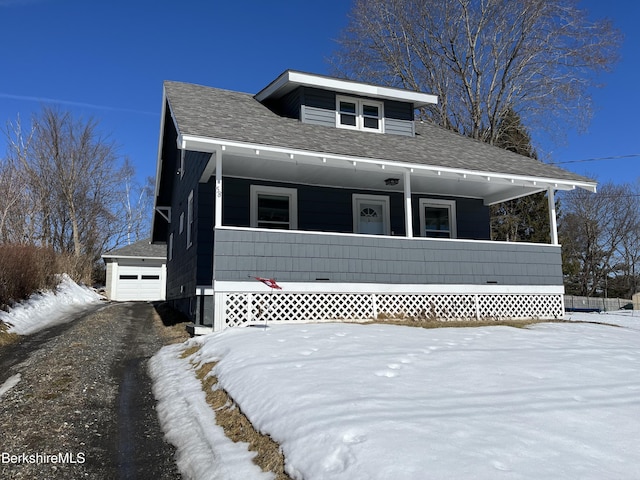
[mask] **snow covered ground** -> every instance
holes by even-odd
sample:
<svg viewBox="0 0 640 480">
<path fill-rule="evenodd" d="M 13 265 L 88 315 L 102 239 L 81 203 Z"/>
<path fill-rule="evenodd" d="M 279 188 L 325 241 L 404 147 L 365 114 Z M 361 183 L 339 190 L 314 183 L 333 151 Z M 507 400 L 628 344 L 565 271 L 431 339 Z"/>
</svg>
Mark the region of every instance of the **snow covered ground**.
<svg viewBox="0 0 640 480">
<path fill-rule="evenodd" d="M 423 329 L 386 325 L 314 324 L 231 329 L 188 341 L 203 346 L 190 360 L 196 362 L 220 361 L 212 372 L 257 428 L 281 444 L 288 472 L 294 479 L 541 479 L 632 479 L 640 475 L 640 312 L 621 312 L 613 314 L 572 314 L 569 319 L 619 324 L 623 327 L 580 323 L 540 324 L 524 329 L 501 327 Z M 231 444 L 214 423 L 215 414 L 207 408 L 188 360 L 179 359 L 180 345 L 162 349 L 150 362 L 160 416 L 167 436 L 178 447 L 179 465 L 186 477 L 203 479 L 270 478 L 250 465 L 251 455 L 243 444 Z"/>
<path fill-rule="evenodd" d="M 633 479 L 640 475 L 640 312 L 613 312 L 604 314 L 570 314 L 569 320 L 607 323 L 619 326 L 578 323 L 540 324 L 524 329 L 501 327 L 422 329 L 385 325 L 313 324 L 234 329 L 188 341 L 203 348 L 189 359 L 179 358 L 184 345 L 165 347 L 150 362 L 159 415 L 168 439 L 177 446 L 179 467 L 187 478 L 232 480 L 268 479 L 271 475 L 259 471 L 245 445 L 231 442 L 217 425 L 190 362 L 220 361 L 213 372 L 257 428 L 273 437 L 282 447 L 290 476 L 297 479 L 540 479 Z M 0 320 L 11 324 L 14 332 L 25 335 L 67 319 L 68 315 L 102 299 L 95 292 L 65 279 L 56 292 L 36 296 L 7 313 L 0 311 Z M 14 377 L 0 387 L 0 396 L 21 379 Z"/>
<path fill-rule="evenodd" d="M 78 285 L 65 273 L 55 292 L 52 291 L 33 295 L 27 300 L 17 305 L 8 312 L 0 311 L 0 321 L 10 325 L 9 332 L 21 335 L 29 335 L 46 328 L 69 320 L 71 315 L 84 309 L 88 304 L 92 304 L 104 299 L 90 288 Z"/>
</svg>

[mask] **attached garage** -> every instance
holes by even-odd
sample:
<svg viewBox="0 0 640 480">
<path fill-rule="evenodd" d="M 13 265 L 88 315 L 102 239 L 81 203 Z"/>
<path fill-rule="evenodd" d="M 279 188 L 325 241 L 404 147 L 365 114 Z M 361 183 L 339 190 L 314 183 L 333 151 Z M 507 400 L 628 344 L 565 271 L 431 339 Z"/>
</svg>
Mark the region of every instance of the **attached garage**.
<svg viewBox="0 0 640 480">
<path fill-rule="evenodd" d="M 149 244 L 149 240 L 143 240 L 111 252 L 102 256 L 106 266 L 106 292 L 109 299 L 119 301 L 156 301 L 165 299 L 166 285 L 166 245 Z"/>
</svg>

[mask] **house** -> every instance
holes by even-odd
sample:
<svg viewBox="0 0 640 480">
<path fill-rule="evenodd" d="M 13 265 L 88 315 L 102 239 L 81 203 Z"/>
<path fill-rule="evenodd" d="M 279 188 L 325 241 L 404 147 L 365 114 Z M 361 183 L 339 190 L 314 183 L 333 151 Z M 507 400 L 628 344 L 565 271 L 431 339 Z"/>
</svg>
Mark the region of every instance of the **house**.
<svg viewBox="0 0 640 480">
<path fill-rule="evenodd" d="M 151 244 L 149 239 L 145 239 L 110 252 L 102 256 L 106 266 L 106 294 L 109 299 L 119 301 L 153 301 L 165 299 L 166 285 L 166 246 L 161 244 Z"/>
<path fill-rule="evenodd" d="M 560 248 L 557 237 L 554 192 L 579 188 L 595 191 L 596 183 L 574 173 L 473 140 L 431 124 L 413 119 L 415 110 L 438 101 L 432 95 L 288 70 L 255 95 L 172 81 L 164 83 L 152 241 L 167 245 L 167 299 L 193 319 L 197 328 L 221 329 L 268 319 L 275 322 L 363 318 L 408 315 L 442 318 L 558 318 L 563 316 L 563 290 Z M 548 192 L 552 244 L 494 242 L 490 238 L 489 205 L 543 191 Z M 275 278 L 282 289 L 275 292 L 254 277 Z"/>
</svg>

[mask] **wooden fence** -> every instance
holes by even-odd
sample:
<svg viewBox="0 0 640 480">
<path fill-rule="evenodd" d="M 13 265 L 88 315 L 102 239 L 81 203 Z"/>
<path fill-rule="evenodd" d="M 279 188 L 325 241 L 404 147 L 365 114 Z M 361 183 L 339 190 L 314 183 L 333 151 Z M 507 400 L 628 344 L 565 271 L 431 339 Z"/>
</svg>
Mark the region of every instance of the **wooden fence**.
<svg viewBox="0 0 640 480">
<path fill-rule="evenodd" d="M 588 297 L 564 295 L 565 311 L 613 311 L 622 309 L 632 303 L 632 299 L 612 298 Z"/>
</svg>

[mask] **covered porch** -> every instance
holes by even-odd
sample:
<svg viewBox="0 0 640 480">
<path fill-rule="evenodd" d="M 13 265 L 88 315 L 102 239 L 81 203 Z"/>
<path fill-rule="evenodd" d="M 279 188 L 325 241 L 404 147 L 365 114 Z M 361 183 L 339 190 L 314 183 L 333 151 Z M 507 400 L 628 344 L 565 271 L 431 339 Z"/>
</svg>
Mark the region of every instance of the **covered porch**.
<svg viewBox="0 0 640 480">
<path fill-rule="evenodd" d="M 382 234 L 412 238 L 430 235 L 418 226 L 420 217 L 425 213 L 416 210 L 415 196 L 436 197 L 449 197 L 480 200 L 484 206 L 488 206 L 541 192 L 547 192 L 551 245 L 558 245 L 557 225 L 555 206 L 555 191 L 579 188 L 595 191 L 595 184 L 556 178 L 535 177 L 510 173 L 487 172 L 463 168 L 452 168 L 429 165 L 427 157 L 424 163 L 405 163 L 401 161 L 338 155 L 259 145 L 242 144 L 226 141 L 182 136 L 178 141 L 184 156 L 187 150 L 211 153 L 200 182 L 207 182 L 213 177 L 215 184 L 215 199 L 214 224 L 216 229 L 227 225 L 223 221 L 224 206 L 227 201 L 223 186 L 223 177 L 254 179 L 258 182 L 278 182 L 293 185 L 316 185 L 339 189 L 356 189 L 378 195 L 394 193 L 403 195 L 403 232 L 397 232 L 386 229 Z M 288 230 L 297 230 L 297 222 L 282 227 Z M 277 228 L 277 225 L 269 225 L 264 228 Z M 355 222 L 353 232 L 358 233 Z M 447 238 L 458 238 L 453 234 Z"/>
<path fill-rule="evenodd" d="M 216 329 L 262 321 L 309 321 L 345 319 L 355 320 L 397 315 L 424 316 L 442 319 L 495 318 L 561 318 L 563 313 L 561 258 L 556 226 L 555 191 L 595 187 L 572 181 L 462 169 L 338 155 L 182 137 L 182 150 L 206 151 L 211 154 L 200 181 L 214 187 L 213 223 L 212 284 L 198 286 L 201 309 L 207 311 L 198 318 Z M 399 199 L 402 228 L 388 228 L 378 236 L 359 230 L 355 213 L 352 228 L 334 231 L 329 225 L 312 228 L 305 227 L 292 209 L 283 224 L 261 224 L 258 217 L 247 223 L 230 221 L 229 210 L 237 195 L 227 192 L 229 177 L 257 184 L 273 182 L 293 187 L 314 186 L 346 191 L 356 190 Z M 454 206 L 457 200 L 472 200 L 484 206 L 536 193 L 546 191 L 548 196 L 551 244 L 493 242 L 486 236 L 460 235 L 456 230 L 455 210 L 448 210 L 455 227 L 446 233 L 429 231 L 422 198 L 448 198 Z M 254 280 L 255 276 L 275 278 L 284 290 L 273 292 Z M 298 205 L 299 199 L 291 196 L 290 205 Z M 255 209 L 245 197 L 245 208 Z"/>
</svg>

